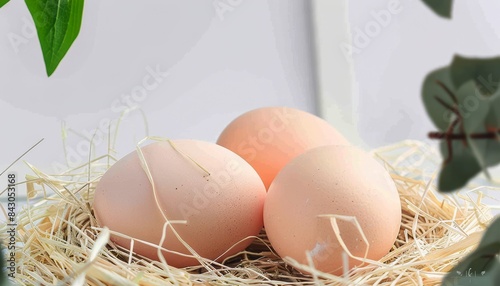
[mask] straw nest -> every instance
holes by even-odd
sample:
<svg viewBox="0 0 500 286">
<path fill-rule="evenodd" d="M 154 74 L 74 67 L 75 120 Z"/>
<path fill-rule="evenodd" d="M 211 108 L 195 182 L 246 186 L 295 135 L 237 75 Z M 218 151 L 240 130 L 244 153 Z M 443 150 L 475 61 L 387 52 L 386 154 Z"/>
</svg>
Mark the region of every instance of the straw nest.
<svg viewBox="0 0 500 286">
<path fill-rule="evenodd" d="M 110 154 L 94 159 L 84 165 L 57 176 L 48 175 L 28 164 L 33 171 L 22 184 L 26 184 L 28 195 L 28 203 L 17 215 L 17 239 L 20 250 L 16 253 L 18 267 L 15 282 L 24 285 L 288 285 L 438 285 L 445 274 L 478 243 L 482 233 L 491 219 L 490 209 L 482 201 L 484 187 L 479 187 L 448 196 L 437 193 L 434 178 L 441 160 L 440 156 L 430 147 L 420 142 L 407 141 L 373 151 L 373 155 L 383 163 L 396 183 L 401 199 L 403 215 L 399 235 L 391 251 L 379 261 L 368 261 L 341 277 L 316 271 L 313 265 L 301 265 L 291 259 L 278 257 L 273 250 L 263 230 L 251 246 L 220 264 L 202 259 L 202 266 L 179 269 L 170 266 L 163 262 L 153 261 L 137 256 L 109 241 L 110 231 L 98 225 L 92 211 L 93 191 L 100 177 L 115 159 Z M 2 241 L 6 239 L 6 223 L 1 223 Z M 49 189 L 55 194 L 47 195 Z"/>
</svg>

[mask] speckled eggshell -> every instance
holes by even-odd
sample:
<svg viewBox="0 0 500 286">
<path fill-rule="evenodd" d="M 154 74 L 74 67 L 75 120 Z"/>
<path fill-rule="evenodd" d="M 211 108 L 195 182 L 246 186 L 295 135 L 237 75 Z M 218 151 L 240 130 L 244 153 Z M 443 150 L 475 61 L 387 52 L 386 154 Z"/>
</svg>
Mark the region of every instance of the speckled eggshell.
<svg viewBox="0 0 500 286">
<path fill-rule="evenodd" d="M 278 172 L 293 158 L 307 150 L 324 145 L 349 145 L 348 141 L 333 127 L 324 120 L 310 113 L 289 107 L 265 107 L 246 112 L 232 121 L 223 131 L 216 143 L 233 151 L 242 157 L 254 167 L 262 179 L 267 189 Z"/>
<path fill-rule="evenodd" d="M 115 163 L 103 176 L 96 187 L 93 205 L 95 215 L 100 226 L 107 226 L 111 230 L 136 239 L 133 248 L 134 252 L 155 260 L 159 260 L 157 248 L 145 244 L 137 240 L 142 240 L 159 245 L 165 220 L 163 214 L 170 221 L 186 221 L 172 225 L 182 238 L 202 257 L 214 260 L 219 260 L 244 249 L 251 243 L 253 239 L 248 239 L 238 244 L 224 255 L 222 254 L 239 241 L 247 237 L 257 235 L 263 227 L 263 206 L 266 194 L 265 187 L 255 170 L 239 156 L 227 149 L 213 143 L 193 140 L 173 140 L 177 151 L 167 142 L 155 142 L 141 148 L 154 182 L 154 190 L 141 164 L 138 152 L 134 151 Z M 169 264 L 176 267 L 182 267 L 200 264 L 197 260 L 169 252 L 173 251 L 185 254 L 191 254 L 174 235 L 172 229 L 168 228 L 163 247 L 170 251 L 163 251 L 164 256 Z M 112 234 L 111 240 L 130 250 L 131 240 Z M 193 159 L 210 173 L 209 175 L 186 156 Z M 155 192 L 158 200 L 156 204 Z"/>
<path fill-rule="evenodd" d="M 320 215 L 336 215 L 356 217 L 370 245 L 367 258 L 378 260 L 389 252 L 398 234 L 401 221 L 401 208 L 400 199 L 395 184 L 386 170 L 374 159 L 362 150 L 351 146 L 324 146 L 309 150 L 295 158 L 281 170 L 269 188 L 264 209 L 264 224 L 270 243 L 281 257 L 290 257 L 304 264 L 308 264 L 306 257 L 306 251 L 310 253 L 315 267 L 322 271 L 340 275 L 343 270 L 342 254 L 343 250 L 337 239 L 330 220 Z M 367 248 L 360 233 L 353 223 L 337 219 L 341 238 L 354 256 L 363 257 Z M 361 264 L 359 260 L 349 259 L 349 268 Z"/>
</svg>

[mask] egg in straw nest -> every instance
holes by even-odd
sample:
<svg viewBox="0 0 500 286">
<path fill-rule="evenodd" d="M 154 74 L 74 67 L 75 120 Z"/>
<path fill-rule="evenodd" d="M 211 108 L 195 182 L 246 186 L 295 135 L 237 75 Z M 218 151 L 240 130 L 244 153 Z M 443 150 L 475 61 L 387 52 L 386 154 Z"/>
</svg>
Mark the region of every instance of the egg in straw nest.
<svg viewBox="0 0 500 286">
<path fill-rule="evenodd" d="M 465 256 L 474 249 L 492 218 L 489 207 L 483 201 L 484 191 L 492 188 L 479 186 L 459 194 L 445 195 L 437 193 L 434 178 L 440 163 L 440 157 L 434 149 L 423 143 L 415 141 L 406 141 L 374 150 L 369 154 L 385 168 L 395 185 L 401 205 L 401 222 L 396 239 L 387 254 L 376 261 L 344 252 L 344 261 L 356 260 L 363 262 L 336 275 L 317 269 L 310 254 L 305 264 L 288 257 L 280 257 L 270 243 L 264 228 L 254 229 L 258 223 L 253 224 L 255 235 L 235 229 L 233 236 L 202 237 L 207 241 L 221 241 L 232 244 L 221 254 L 207 258 L 208 254 L 201 255 L 189 243 L 196 244 L 191 237 L 185 236 L 182 219 L 163 220 L 158 244 L 151 243 L 147 237 L 136 238 L 101 225 L 102 218 L 96 218 L 94 201 L 96 188 L 106 172 L 117 163 L 110 146 L 109 153 L 92 159 L 85 164 L 57 175 L 50 175 L 27 163 L 32 171 L 21 184 L 25 185 L 28 195 L 27 203 L 17 214 L 16 242 L 19 247 L 15 254 L 17 265 L 13 282 L 22 285 L 439 285 L 443 277 Z M 188 149 L 175 148 L 172 141 L 160 138 L 150 138 L 173 148 L 182 156 L 184 163 L 205 178 L 214 174 L 207 167 L 193 159 Z M 144 155 L 139 144 L 136 154 L 146 177 L 153 187 L 150 157 Z M 174 251 L 162 247 L 168 230 L 178 239 L 180 248 Z M 252 204 L 244 205 L 249 209 L 261 206 L 264 191 L 255 191 Z M 8 241 L 8 225 L 3 221 L 0 232 L 2 241 Z M 183 257 L 180 262 L 168 263 L 175 260 L 168 253 Z M 150 252 L 133 251 L 142 245 Z M 142 225 L 131 225 L 130 228 L 143 229 Z M 235 165 L 225 165 L 228 171 Z M 359 172 L 360 179 L 368 175 Z M 241 215 L 239 223 L 247 218 Z M 252 184 L 250 179 L 245 185 Z"/>
</svg>

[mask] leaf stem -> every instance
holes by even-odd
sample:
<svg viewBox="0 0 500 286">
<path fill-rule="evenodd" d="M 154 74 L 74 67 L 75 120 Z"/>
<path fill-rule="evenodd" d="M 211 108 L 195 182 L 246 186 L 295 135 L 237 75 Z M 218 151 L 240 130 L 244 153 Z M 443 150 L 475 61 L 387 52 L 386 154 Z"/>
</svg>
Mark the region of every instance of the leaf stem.
<svg viewBox="0 0 500 286">
<path fill-rule="evenodd" d="M 450 97 L 453 100 L 454 104 L 458 105 L 458 100 L 455 94 L 441 81 L 437 80 L 436 82 L 439 86 L 445 90 L 445 91 Z"/>
<path fill-rule="evenodd" d="M 462 140 L 467 138 L 467 135 L 463 133 L 456 134 L 452 134 L 445 132 L 429 132 L 428 137 L 431 139 L 439 139 L 458 140 Z M 497 139 L 497 137 L 500 133 L 500 128 L 499 130 L 492 132 L 479 133 L 475 133 L 468 135 L 469 138 L 474 139 Z"/>
<path fill-rule="evenodd" d="M 453 154 L 452 141 L 452 140 L 447 137 L 446 139 L 447 143 L 448 151 L 448 155 L 444 162 L 445 164 L 449 163 L 452 159 Z M 453 134 L 453 131 L 456 125 L 459 124 L 460 120 L 460 116 L 453 121 L 447 130 L 445 134 L 448 135 Z"/>
</svg>

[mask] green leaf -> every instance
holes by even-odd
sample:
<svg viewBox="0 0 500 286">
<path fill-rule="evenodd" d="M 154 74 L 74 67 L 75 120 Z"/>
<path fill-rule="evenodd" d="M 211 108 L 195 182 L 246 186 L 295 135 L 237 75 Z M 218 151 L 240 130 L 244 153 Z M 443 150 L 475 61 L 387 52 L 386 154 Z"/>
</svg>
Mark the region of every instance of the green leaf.
<svg viewBox="0 0 500 286">
<path fill-rule="evenodd" d="M 450 66 L 451 76 L 453 83 L 457 88 L 469 81 L 473 79 L 479 88 L 479 92 L 485 96 L 490 96 L 499 90 L 500 78 L 500 57 L 490 58 L 467 58 L 457 55 L 456 54 Z"/>
<path fill-rule="evenodd" d="M 491 100 L 478 97 L 476 93 L 477 88 L 473 80 L 471 80 L 454 92 L 453 92 L 457 101 L 458 111 L 463 121 L 463 131 L 459 124 L 453 130 L 453 134 L 461 134 L 464 132 L 468 137 L 463 140 L 451 140 L 451 157 L 450 161 L 444 164 L 439 175 L 438 184 L 439 190 L 443 192 L 450 192 L 465 186 L 467 182 L 482 171 L 486 171 L 489 161 L 490 156 L 488 152 L 494 149 L 488 149 L 490 140 L 478 139 L 473 139 L 468 136 L 474 133 L 481 133 L 485 131 L 485 121 L 490 109 L 491 104 Z M 448 158 L 450 156 L 448 144 L 445 139 L 441 143 L 441 152 L 444 158 Z"/>
<path fill-rule="evenodd" d="M 487 167 L 500 163 L 500 141 L 470 138 L 470 134 L 486 133 L 487 120 L 497 120 L 497 114 L 492 114 L 490 110 L 495 106 L 491 101 L 500 97 L 493 96 L 485 97 L 481 92 L 474 79 L 470 79 L 458 88 L 452 83 L 450 69 L 445 67 L 437 70 L 429 74 L 423 84 L 422 93 L 424 104 L 430 117 L 434 123 L 443 133 L 448 132 L 452 122 L 458 121 L 451 133 L 465 135 L 464 140 L 458 139 L 451 140 L 451 156 L 448 149 L 448 143 L 445 138 L 441 143 L 441 151 L 445 159 L 450 158 L 443 166 L 439 178 L 439 189 L 444 192 L 449 192 L 460 188 L 466 185 L 468 181 L 482 171 L 489 177 Z"/>
<path fill-rule="evenodd" d="M 454 118 L 450 110 L 438 102 L 438 99 L 449 105 L 453 105 L 453 101 L 443 86 L 453 91 L 456 91 L 452 83 L 449 68 L 445 67 L 432 72 L 425 78 L 422 89 L 422 96 L 425 107 L 431 119 L 438 129 L 445 132 Z"/>
<path fill-rule="evenodd" d="M 500 261 L 499 257 L 500 251 L 500 218 L 497 218 L 488 228 L 482 238 L 480 243 L 477 248 L 450 271 L 443 281 L 443 285 L 476 285 L 495 286 L 500 285 Z"/>
<path fill-rule="evenodd" d="M 471 149 L 464 146 L 462 140 L 452 140 L 452 157 L 451 161 L 443 165 L 438 178 L 438 187 L 441 192 L 450 192 L 459 189 L 466 185 L 468 181 L 479 173 L 482 169 Z M 447 142 L 443 140 L 440 144 L 442 154 L 446 159 L 448 156 L 448 151 Z"/>
<path fill-rule="evenodd" d="M 486 125 L 487 127 L 500 129 L 500 88 L 496 93 L 491 96 L 490 101 L 490 110 L 488 115 L 486 119 Z"/>
<path fill-rule="evenodd" d="M 463 120 L 464 131 L 467 136 L 467 142 L 470 146 L 471 150 L 484 173 L 489 177 L 487 170 L 486 157 L 488 156 L 487 149 L 488 145 L 484 144 L 486 141 L 482 139 L 476 140 L 469 137 L 470 134 L 479 133 L 484 132 L 485 120 L 489 112 L 490 104 L 490 100 L 481 96 L 478 96 L 478 88 L 474 82 L 474 80 L 470 80 L 460 87 L 457 92 L 457 99 L 459 103 L 459 110 Z"/>
<path fill-rule="evenodd" d="M 441 16 L 447 18 L 451 18 L 451 15 L 453 0 L 421 0 L 436 13 Z"/>
<path fill-rule="evenodd" d="M 0 9 L 2 7 L 10 1 L 8 0 L 0 0 Z"/>
<path fill-rule="evenodd" d="M 80 30 L 83 12 L 84 0 L 25 0 L 26 3 L 35 23 L 45 63 L 47 75 L 50 76 L 55 70 L 72 45 L 78 35 Z"/>
<path fill-rule="evenodd" d="M 489 112 L 491 101 L 484 97 L 478 95 L 478 88 L 472 79 L 459 88 L 456 93 L 456 97 L 458 102 L 458 109 L 463 119 L 465 133 L 469 134 L 477 132 L 479 129 L 483 129 L 485 125 L 485 120 Z"/>
<path fill-rule="evenodd" d="M 475 130 L 468 130 L 472 133 L 485 133 L 500 129 L 500 89 L 496 94 L 486 99 L 481 100 L 479 97 L 481 104 L 487 104 L 489 107 L 489 109 L 483 123 L 478 126 L 473 129 Z M 494 166 L 500 163 L 500 136 L 497 136 L 497 139 L 479 140 L 471 140 L 473 144 L 477 146 L 477 151 L 479 151 L 484 159 L 485 166 L 489 167 Z M 478 118 L 482 118 L 484 114 L 477 114 Z"/>
<path fill-rule="evenodd" d="M 445 192 L 453 191 L 466 185 L 469 180 L 478 174 L 481 170 L 485 170 L 486 166 L 485 159 L 486 155 L 482 148 L 486 148 L 474 140 L 468 137 L 463 140 L 451 140 L 451 154 L 447 141 L 443 140 L 440 145 L 442 154 L 444 158 L 451 158 L 449 161 L 444 163 L 438 179 L 438 186 L 440 191 Z M 449 90 L 453 94 L 454 100 L 449 99 L 446 103 L 456 108 L 462 119 L 463 127 L 459 124 L 451 131 L 455 134 L 464 134 L 468 135 L 484 128 L 484 122 L 490 107 L 489 100 L 477 97 L 475 93 L 477 88 L 473 81 L 469 81 L 456 91 Z M 445 98 L 452 98 L 449 94 L 440 99 L 445 102 Z M 435 105 L 441 105 L 436 99 Z"/>
<path fill-rule="evenodd" d="M 441 192 L 449 192 L 454 191 L 466 185 L 469 180 L 481 172 L 482 169 L 475 155 L 469 147 L 465 144 L 463 140 L 451 140 L 451 160 L 447 162 L 444 162 L 438 178 L 438 187 Z M 448 142 L 445 140 L 440 141 L 440 149 L 442 154 L 445 159 L 450 157 L 450 150 L 448 146 Z M 453 131 L 453 133 L 459 133 L 461 129 L 460 126 L 456 126 Z"/>
</svg>

